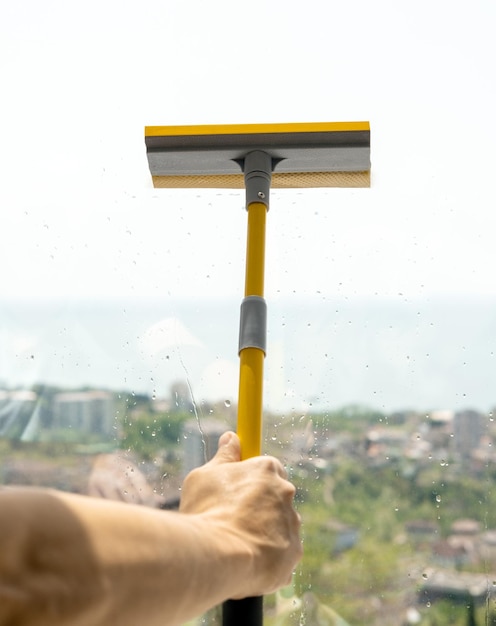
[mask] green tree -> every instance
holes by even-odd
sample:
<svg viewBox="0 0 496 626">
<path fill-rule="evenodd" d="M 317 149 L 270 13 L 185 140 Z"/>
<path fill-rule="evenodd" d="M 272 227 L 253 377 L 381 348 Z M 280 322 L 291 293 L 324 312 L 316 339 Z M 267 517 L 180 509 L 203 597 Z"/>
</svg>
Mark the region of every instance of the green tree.
<svg viewBox="0 0 496 626">
<path fill-rule="evenodd" d="M 178 444 L 184 422 L 192 417 L 189 412 L 172 412 L 165 414 L 158 414 L 146 412 L 136 414 L 131 417 L 126 417 L 122 426 L 121 448 L 131 449 L 139 456 L 144 459 L 151 459 L 161 450 L 174 448 Z"/>
</svg>

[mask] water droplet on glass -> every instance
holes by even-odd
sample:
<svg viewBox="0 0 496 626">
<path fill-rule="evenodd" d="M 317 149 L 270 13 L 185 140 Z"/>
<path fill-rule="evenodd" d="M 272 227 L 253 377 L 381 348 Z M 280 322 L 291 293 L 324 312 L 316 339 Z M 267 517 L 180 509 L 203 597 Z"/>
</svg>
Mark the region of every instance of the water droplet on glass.
<svg viewBox="0 0 496 626">
<path fill-rule="evenodd" d="M 230 407 L 231 405 L 231 401 L 227 399 L 224 402 L 224 404 L 226 407 Z"/>
<path fill-rule="evenodd" d="M 436 502 L 440 503 L 441 501 L 441 497 L 440 495 L 436 495 Z"/>
</svg>

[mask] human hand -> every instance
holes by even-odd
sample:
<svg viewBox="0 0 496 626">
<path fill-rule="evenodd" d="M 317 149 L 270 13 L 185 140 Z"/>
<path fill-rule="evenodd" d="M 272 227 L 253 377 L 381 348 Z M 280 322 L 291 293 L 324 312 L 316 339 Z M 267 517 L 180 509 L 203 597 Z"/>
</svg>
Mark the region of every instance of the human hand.
<svg viewBox="0 0 496 626">
<path fill-rule="evenodd" d="M 289 583 L 294 569 L 303 554 L 299 533 L 301 521 L 293 506 L 295 488 L 287 479 L 287 475 L 281 463 L 273 457 L 260 456 L 240 461 L 240 440 L 233 432 L 222 434 L 216 456 L 206 464 L 192 471 L 184 480 L 179 512 L 201 516 L 208 531 L 212 532 L 212 539 L 232 551 L 232 559 L 242 567 L 248 566 L 249 575 L 243 577 L 239 592 L 232 597 L 237 598 L 267 594 Z"/>
</svg>

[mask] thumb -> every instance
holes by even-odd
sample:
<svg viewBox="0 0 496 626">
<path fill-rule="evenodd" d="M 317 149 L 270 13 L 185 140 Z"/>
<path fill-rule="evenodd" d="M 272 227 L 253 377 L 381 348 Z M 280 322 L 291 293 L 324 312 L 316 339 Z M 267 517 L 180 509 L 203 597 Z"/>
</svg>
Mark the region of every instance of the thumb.
<svg viewBox="0 0 496 626">
<path fill-rule="evenodd" d="M 233 431 L 228 431 L 221 435 L 218 445 L 218 450 L 212 461 L 216 463 L 223 463 L 240 461 L 241 455 L 241 450 L 239 438 Z"/>
</svg>

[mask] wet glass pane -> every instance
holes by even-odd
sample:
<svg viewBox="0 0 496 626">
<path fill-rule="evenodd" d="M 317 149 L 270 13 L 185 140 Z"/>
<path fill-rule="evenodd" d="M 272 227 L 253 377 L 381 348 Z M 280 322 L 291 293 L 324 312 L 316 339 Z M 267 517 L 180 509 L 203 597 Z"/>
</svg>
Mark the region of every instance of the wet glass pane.
<svg viewBox="0 0 496 626">
<path fill-rule="evenodd" d="M 266 626 L 368 625 L 373 626 L 496 624 L 495 366 L 496 338 L 494 135 L 494 7 L 488 2 L 393 6 L 385 1 L 329 7 L 323 0 L 295 10 L 289 3 L 255 4 L 247 12 L 225 2 L 118 5 L 90 2 L 68 11 L 59 3 L 13 5 L 0 11 L 0 38 L 2 78 L 0 221 L 0 484 L 35 485 L 168 510 L 177 510 L 184 475 L 213 456 L 220 433 L 237 427 L 239 308 L 243 296 L 246 216 L 243 191 L 152 188 L 142 135 L 145 124 L 201 124 L 231 122 L 370 120 L 372 131 L 372 189 L 274 189 L 267 224 L 266 297 L 268 304 L 268 339 L 264 379 L 263 453 L 280 457 L 297 488 L 296 505 L 303 518 L 304 557 L 288 587 L 265 598 Z M 220 624 L 219 607 L 187 625 Z M 257 45 L 243 52 L 255 34 Z"/>
</svg>

